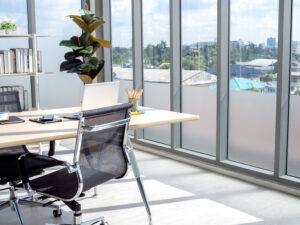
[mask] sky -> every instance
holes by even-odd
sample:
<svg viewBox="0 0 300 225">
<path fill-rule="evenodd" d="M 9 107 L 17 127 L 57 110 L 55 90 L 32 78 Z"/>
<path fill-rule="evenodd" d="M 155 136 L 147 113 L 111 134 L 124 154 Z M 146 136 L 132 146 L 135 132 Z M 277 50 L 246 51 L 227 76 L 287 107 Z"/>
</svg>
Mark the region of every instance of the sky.
<svg viewBox="0 0 300 225">
<path fill-rule="evenodd" d="M 278 0 L 231 0 L 231 40 L 237 40 L 241 39 L 245 42 L 249 41 L 257 44 L 266 42 L 267 37 L 275 37 L 277 41 L 278 23 Z M 182 0 L 182 38 L 183 44 L 190 44 L 202 41 L 215 41 L 217 38 L 217 0 Z M 71 13 L 78 14 L 77 5 L 80 6 L 79 1 L 75 8 L 74 0 L 63 0 L 58 3 L 52 0 L 36 0 L 38 24 L 37 22 L 38 33 L 49 33 L 54 36 L 64 33 L 69 34 L 79 32 L 76 26 L 71 25 L 70 20 L 65 16 Z M 144 46 L 150 43 L 156 44 L 165 39 L 169 45 L 169 0 L 143 0 L 143 24 L 144 32 L 143 37 Z M 112 42 L 114 46 L 130 47 L 132 42 L 131 38 L 132 34 L 131 25 L 131 0 L 112 0 Z M 17 33 L 27 33 L 26 10 L 26 0 L 0 0 L 0 21 L 11 19 L 18 25 L 18 29 Z M 300 0 L 294 0 L 294 24 L 300 24 Z M 300 29 L 294 29 L 293 36 L 293 40 L 300 40 Z"/>
<path fill-rule="evenodd" d="M 250 41 L 257 44 L 261 43 L 265 43 L 268 37 L 277 37 L 278 27 L 278 0 L 231 0 L 231 40 L 236 40 L 241 39 L 246 42 Z M 182 38 L 183 44 L 190 44 L 202 41 L 215 41 L 217 37 L 217 0 L 182 0 Z M 162 40 L 169 42 L 169 0 L 143 0 L 143 10 L 144 46 L 150 43 L 158 43 Z M 113 45 L 118 46 L 131 46 L 131 17 L 130 0 L 112 0 L 112 20 L 113 32 L 112 30 Z M 122 39 L 119 38 L 122 33 Z"/>
</svg>

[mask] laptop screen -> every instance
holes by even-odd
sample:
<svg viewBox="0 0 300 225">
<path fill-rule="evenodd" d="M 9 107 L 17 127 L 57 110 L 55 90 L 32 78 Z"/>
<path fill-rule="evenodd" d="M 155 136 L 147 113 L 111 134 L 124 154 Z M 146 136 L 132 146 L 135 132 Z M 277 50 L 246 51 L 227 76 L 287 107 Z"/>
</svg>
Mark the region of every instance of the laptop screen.
<svg viewBox="0 0 300 225">
<path fill-rule="evenodd" d="M 120 81 L 115 81 L 113 82 L 106 82 L 102 83 L 86 84 L 84 85 L 82 103 L 82 110 L 87 110 L 100 108 L 114 105 L 118 104 L 119 86 Z"/>
</svg>

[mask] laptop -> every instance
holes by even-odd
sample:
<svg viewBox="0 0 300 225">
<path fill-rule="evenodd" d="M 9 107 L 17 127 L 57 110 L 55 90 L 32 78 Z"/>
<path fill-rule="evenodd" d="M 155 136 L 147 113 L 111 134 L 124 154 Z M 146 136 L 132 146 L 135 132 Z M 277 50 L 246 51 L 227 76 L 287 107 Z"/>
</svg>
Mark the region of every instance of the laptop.
<svg viewBox="0 0 300 225">
<path fill-rule="evenodd" d="M 83 89 L 82 106 L 82 110 L 88 110 L 106 107 L 118 104 L 119 89 L 120 83 L 119 81 L 115 81 L 113 82 L 94 83 L 92 84 L 85 84 Z M 72 114 L 64 115 L 65 118 L 74 119 L 79 119 L 79 113 L 74 113 Z"/>
</svg>

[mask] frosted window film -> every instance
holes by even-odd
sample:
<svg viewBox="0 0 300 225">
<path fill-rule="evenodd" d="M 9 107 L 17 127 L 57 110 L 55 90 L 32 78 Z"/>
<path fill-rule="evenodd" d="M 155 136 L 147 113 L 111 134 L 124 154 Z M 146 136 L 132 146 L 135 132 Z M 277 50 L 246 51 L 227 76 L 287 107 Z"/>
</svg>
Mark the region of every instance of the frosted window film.
<svg viewBox="0 0 300 225">
<path fill-rule="evenodd" d="M 196 121 L 186 122 L 182 124 L 182 146 L 183 148 L 211 155 L 216 155 L 216 89 L 208 88 L 204 88 L 183 86 L 182 89 L 182 106 L 183 112 L 188 113 L 195 114 L 200 116 L 199 120 Z"/>
<path fill-rule="evenodd" d="M 269 170 L 273 170 L 274 164 L 275 140 L 275 118 L 276 98 L 276 94 L 257 93 L 249 91 L 237 91 L 231 90 L 230 92 L 229 125 L 228 156 L 230 160 Z"/>
</svg>

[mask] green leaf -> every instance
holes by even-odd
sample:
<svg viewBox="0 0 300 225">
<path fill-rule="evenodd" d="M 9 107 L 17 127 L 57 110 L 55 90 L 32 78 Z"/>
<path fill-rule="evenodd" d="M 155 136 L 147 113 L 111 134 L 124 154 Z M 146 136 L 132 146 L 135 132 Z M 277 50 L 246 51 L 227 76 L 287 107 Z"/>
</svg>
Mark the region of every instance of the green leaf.
<svg viewBox="0 0 300 225">
<path fill-rule="evenodd" d="M 79 51 L 73 51 L 65 53 L 64 58 L 67 60 L 75 59 L 76 58 L 85 55 L 82 53 L 77 52 Z"/>
<path fill-rule="evenodd" d="M 83 46 L 79 46 L 81 47 L 75 46 L 70 47 L 73 48 L 71 49 L 75 51 L 78 50 L 83 49 L 85 47 Z"/>
<path fill-rule="evenodd" d="M 82 61 L 78 59 L 71 59 L 73 60 L 68 60 L 61 63 L 60 67 L 60 71 L 66 71 L 71 70 L 78 67 L 82 64 Z"/>
<path fill-rule="evenodd" d="M 81 65 L 80 68 L 85 69 L 97 69 L 98 65 L 99 67 L 100 61 L 95 57 L 91 57 L 86 63 Z"/>
<path fill-rule="evenodd" d="M 79 53 L 90 54 L 93 50 L 93 46 L 91 45 L 89 46 L 88 46 L 83 49 L 79 51 Z"/>
<path fill-rule="evenodd" d="M 88 63 L 93 65 L 98 66 L 100 63 L 101 62 L 97 59 L 99 58 L 93 57 L 91 57 L 88 61 Z"/>
<path fill-rule="evenodd" d="M 89 36 L 89 32 L 85 32 L 79 37 L 80 43 L 80 45 L 86 45 L 87 40 L 88 42 Z"/>
<path fill-rule="evenodd" d="M 85 47 L 83 46 L 79 46 L 78 39 L 78 37 L 74 36 L 69 40 L 62 40 L 59 45 L 62 46 L 68 47 L 73 49 L 71 50 L 77 50 L 82 49 Z"/>
<path fill-rule="evenodd" d="M 74 43 L 70 40 L 63 40 L 59 43 L 60 46 L 71 47 L 69 46 L 74 46 Z"/>
</svg>

